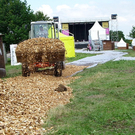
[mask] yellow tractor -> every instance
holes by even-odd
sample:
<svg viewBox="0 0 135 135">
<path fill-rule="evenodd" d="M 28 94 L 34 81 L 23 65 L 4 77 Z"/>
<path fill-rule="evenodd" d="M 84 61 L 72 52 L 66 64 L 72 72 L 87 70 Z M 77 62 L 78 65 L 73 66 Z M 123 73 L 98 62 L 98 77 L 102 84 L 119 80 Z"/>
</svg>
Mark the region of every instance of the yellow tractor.
<svg viewBox="0 0 135 135">
<path fill-rule="evenodd" d="M 31 22 L 31 30 L 29 33 L 30 39 L 29 39 L 18 44 L 16 51 L 17 61 L 22 63 L 22 76 L 26 76 L 25 77 L 29 76 L 31 71 L 31 66 L 33 70 L 34 68 L 34 72 L 41 68 L 51 67 L 51 69 L 54 68 L 54 75 L 57 76 L 61 76 L 62 74 L 62 69 L 66 68 L 65 67 L 64 65 L 65 57 L 65 48 L 64 44 L 59 38 L 59 33 L 58 24 L 52 21 L 39 21 L 35 22 Z"/>
</svg>

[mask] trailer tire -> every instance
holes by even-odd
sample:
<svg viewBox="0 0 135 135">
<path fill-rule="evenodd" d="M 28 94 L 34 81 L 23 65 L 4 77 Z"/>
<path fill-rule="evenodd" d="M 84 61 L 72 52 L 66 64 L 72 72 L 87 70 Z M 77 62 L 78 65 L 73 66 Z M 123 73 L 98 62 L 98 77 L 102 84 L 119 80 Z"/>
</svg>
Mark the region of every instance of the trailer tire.
<svg viewBox="0 0 135 135">
<path fill-rule="evenodd" d="M 54 74 L 57 78 L 58 77 L 62 76 L 62 62 L 60 61 L 61 62 L 56 62 L 54 68 Z"/>
</svg>

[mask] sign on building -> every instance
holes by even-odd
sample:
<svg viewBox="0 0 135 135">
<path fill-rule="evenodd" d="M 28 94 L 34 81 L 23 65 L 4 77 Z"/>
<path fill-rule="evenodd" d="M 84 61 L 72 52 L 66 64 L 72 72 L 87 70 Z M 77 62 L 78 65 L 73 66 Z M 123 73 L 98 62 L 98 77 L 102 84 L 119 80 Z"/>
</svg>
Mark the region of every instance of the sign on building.
<svg viewBox="0 0 135 135">
<path fill-rule="evenodd" d="M 62 32 L 63 34 L 69 36 L 69 28 L 68 24 L 62 24 L 62 30 L 63 28 Z"/>
<path fill-rule="evenodd" d="M 68 24 L 62 24 L 62 29 L 67 30 L 69 30 L 69 28 Z"/>
<path fill-rule="evenodd" d="M 107 22 L 102 22 L 102 27 L 105 28 L 109 28 L 109 23 Z"/>
</svg>

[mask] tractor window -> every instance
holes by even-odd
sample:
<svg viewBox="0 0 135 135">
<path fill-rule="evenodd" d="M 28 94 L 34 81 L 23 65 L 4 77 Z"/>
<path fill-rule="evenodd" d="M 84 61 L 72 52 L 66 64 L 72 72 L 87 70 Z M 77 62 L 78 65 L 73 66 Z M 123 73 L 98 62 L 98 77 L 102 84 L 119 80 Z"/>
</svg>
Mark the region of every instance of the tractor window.
<svg viewBox="0 0 135 135">
<path fill-rule="evenodd" d="M 50 31 L 51 27 L 51 24 L 46 24 L 48 23 L 44 24 L 33 24 L 31 30 L 31 37 L 34 38 L 41 37 L 50 38 L 49 35 L 49 34 L 51 30 Z"/>
<path fill-rule="evenodd" d="M 58 38 L 59 36 L 58 37 L 59 34 L 57 29 L 55 25 L 51 23 L 46 23 L 38 24 L 40 23 L 36 24 L 32 24 L 31 29 L 31 38 L 43 37 L 48 38 Z"/>
<path fill-rule="evenodd" d="M 42 24 L 44 25 L 37 24 L 39 25 L 34 25 L 35 32 L 35 36 L 38 37 L 43 37 L 48 38 L 48 28 L 47 24 Z"/>
</svg>

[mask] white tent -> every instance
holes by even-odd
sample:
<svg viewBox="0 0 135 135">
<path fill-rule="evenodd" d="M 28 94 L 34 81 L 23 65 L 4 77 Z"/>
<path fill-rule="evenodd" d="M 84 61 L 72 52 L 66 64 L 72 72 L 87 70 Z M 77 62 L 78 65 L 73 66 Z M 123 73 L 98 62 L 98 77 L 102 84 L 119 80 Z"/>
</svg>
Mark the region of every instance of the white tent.
<svg viewBox="0 0 135 135">
<path fill-rule="evenodd" d="M 96 21 L 93 26 L 89 31 L 89 35 L 91 35 L 92 40 L 96 40 L 100 38 L 100 40 L 106 40 L 107 39 L 106 34 L 106 29 L 105 29 L 102 27 L 101 26 L 98 22 L 99 21 Z"/>
<path fill-rule="evenodd" d="M 135 46 L 135 37 L 132 41 L 132 46 Z"/>
<path fill-rule="evenodd" d="M 126 42 L 124 42 L 124 41 L 121 37 L 121 40 L 117 43 L 117 47 L 126 47 Z"/>
</svg>

